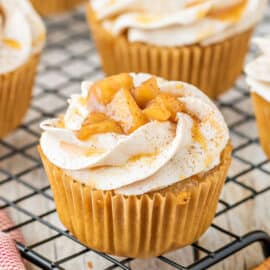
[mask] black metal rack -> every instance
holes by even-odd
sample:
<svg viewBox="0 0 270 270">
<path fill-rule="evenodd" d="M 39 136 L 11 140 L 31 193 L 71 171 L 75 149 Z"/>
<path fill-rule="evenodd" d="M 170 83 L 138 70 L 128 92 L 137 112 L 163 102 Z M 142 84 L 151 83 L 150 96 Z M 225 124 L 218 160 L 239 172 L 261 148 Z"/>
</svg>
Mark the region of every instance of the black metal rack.
<svg viewBox="0 0 270 270">
<path fill-rule="evenodd" d="M 53 199 L 47 182 L 41 187 L 34 184 L 35 179 L 29 182 L 25 180 L 25 176 L 33 172 L 42 170 L 42 165 L 35 151 L 40 135 L 38 124 L 45 118 L 54 116 L 64 111 L 66 107 L 66 100 L 70 93 L 78 91 L 80 83 L 83 79 L 95 79 L 102 76 L 100 67 L 93 43 L 90 41 L 89 32 L 82 9 L 77 11 L 47 20 L 48 32 L 48 43 L 41 64 L 33 101 L 30 111 L 32 115 L 27 117 L 24 123 L 14 134 L 24 133 L 25 138 L 31 137 L 31 140 L 26 139 L 25 144 L 17 145 L 8 137 L 0 142 L 0 209 L 13 209 L 25 215 L 25 220 L 6 230 L 7 232 L 37 223 L 41 224 L 54 231 L 53 235 L 27 246 L 17 242 L 17 246 L 23 257 L 42 269 L 64 269 L 63 264 L 92 251 L 111 264 L 103 269 L 130 269 L 128 265 L 132 259 L 121 259 L 89 250 L 70 235 L 68 231 L 56 225 L 46 218 L 56 212 L 54 206 L 41 214 L 31 212 L 28 208 L 21 205 L 21 203 L 37 195 L 48 201 L 53 203 Z M 248 195 L 233 203 L 221 199 L 216 217 L 220 216 L 270 190 L 270 183 L 263 188 L 258 190 L 239 179 L 256 169 L 270 177 L 270 171 L 266 165 L 270 165 L 269 161 L 265 157 L 256 162 L 252 161 L 248 157 L 239 154 L 242 150 L 252 146 L 259 147 L 258 138 L 250 135 L 243 126 L 247 123 L 255 120 L 250 108 L 243 108 L 242 103 L 249 99 L 249 92 L 242 78 L 238 81 L 231 94 L 226 95 L 218 101 L 218 106 L 223 110 L 228 110 L 232 113 L 237 115 L 236 120 L 229 123 L 231 134 L 239 139 L 233 153 L 234 160 L 245 165 L 243 169 L 239 169 L 237 173 L 228 177 L 225 187 L 231 182 L 242 189 L 248 191 Z M 270 256 L 270 238 L 265 232 L 257 231 L 241 236 L 218 225 L 214 222 L 211 226 L 218 232 L 229 236 L 232 240 L 221 248 L 214 251 L 209 250 L 197 243 L 192 245 L 194 252 L 194 262 L 186 267 L 164 255 L 157 258 L 175 269 L 187 269 L 198 270 L 205 269 L 221 261 L 242 249 L 256 242 L 262 243 L 263 250 L 265 257 Z M 81 246 L 80 250 L 57 261 L 53 261 L 47 257 L 46 253 L 38 252 L 37 248 L 45 244 L 55 241 L 62 237 L 67 238 Z M 9 183 L 22 185 L 28 191 L 26 195 L 10 198 L 1 192 L 1 187 Z M 16 163 L 18 157 L 28 164 L 27 168 L 15 172 L 1 165 L 7 161 Z M 267 23 L 270 19 L 270 12 L 268 12 L 265 20 L 259 29 L 259 33 L 267 32 Z M 200 259 L 199 252 L 205 253 L 204 257 Z"/>
</svg>

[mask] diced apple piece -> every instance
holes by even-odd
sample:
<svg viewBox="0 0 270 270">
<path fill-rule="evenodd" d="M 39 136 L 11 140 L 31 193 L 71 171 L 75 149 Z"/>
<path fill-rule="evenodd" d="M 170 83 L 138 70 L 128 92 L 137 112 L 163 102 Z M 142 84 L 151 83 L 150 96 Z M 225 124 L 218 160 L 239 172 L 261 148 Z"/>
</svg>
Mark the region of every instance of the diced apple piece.
<svg viewBox="0 0 270 270">
<path fill-rule="evenodd" d="M 97 99 L 97 101 L 103 105 L 105 105 L 111 102 L 115 94 L 121 89 L 126 89 L 130 90 L 133 86 L 133 79 L 129 74 L 125 73 L 124 73 L 122 74 L 121 74 L 109 77 L 97 82 L 91 86 L 89 93 L 89 99 L 91 96 L 91 92 L 92 94 L 93 92 Z"/>
<path fill-rule="evenodd" d="M 166 107 L 162 100 L 157 98 L 154 99 L 154 100 L 150 102 L 146 108 L 146 109 L 143 110 L 143 112 L 149 120 L 166 121 L 171 117 L 171 113 L 170 112 Z"/>
<path fill-rule="evenodd" d="M 83 124 L 83 126 L 85 126 L 93 124 L 99 123 L 105 120 L 110 120 L 110 118 L 106 115 L 102 113 L 98 112 L 94 112 L 90 113 L 84 121 Z"/>
<path fill-rule="evenodd" d="M 77 133 L 77 138 L 83 141 L 88 140 L 92 135 L 104 133 L 114 133 L 123 134 L 123 130 L 122 129 L 114 120 L 110 119 L 105 115 L 101 113 L 91 113 L 87 119 L 86 119 L 81 128 Z"/>
<path fill-rule="evenodd" d="M 155 98 L 159 101 L 159 102 L 164 104 L 167 109 L 169 111 L 171 115 L 170 120 L 175 121 L 176 115 L 178 112 L 182 112 L 184 109 L 184 105 L 174 96 L 169 94 L 163 93 L 162 93 Z"/>
<path fill-rule="evenodd" d="M 160 91 L 157 82 L 156 78 L 153 77 L 144 82 L 138 87 L 133 89 L 132 93 L 138 105 L 142 108 L 144 108 L 148 102 L 155 98 L 159 93 Z"/>
<path fill-rule="evenodd" d="M 177 112 L 179 112 L 183 111 L 184 107 L 182 103 L 175 97 L 172 95 L 164 93 L 160 93 L 162 94 L 157 95 L 148 105 L 144 111 L 143 111 L 149 120 L 153 120 L 164 121 L 168 120 L 175 121 L 175 119 Z"/>
<path fill-rule="evenodd" d="M 134 99 L 129 90 L 125 88 L 122 88 L 121 90 L 116 93 L 111 103 L 107 105 L 107 112 L 110 117 L 120 124 L 120 125 L 126 134 L 132 133 L 134 131 L 138 128 L 143 125 L 148 121 L 137 104 Z"/>
</svg>

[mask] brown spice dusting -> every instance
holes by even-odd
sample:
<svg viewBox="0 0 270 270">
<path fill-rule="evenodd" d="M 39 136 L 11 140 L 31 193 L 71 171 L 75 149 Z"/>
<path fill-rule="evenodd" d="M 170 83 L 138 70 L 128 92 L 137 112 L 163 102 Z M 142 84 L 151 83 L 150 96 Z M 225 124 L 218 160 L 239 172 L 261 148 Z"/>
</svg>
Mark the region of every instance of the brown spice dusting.
<svg viewBox="0 0 270 270">
<path fill-rule="evenodd" d="M 90 270 L 94 269 L 93 268 L 93 263 L 90 261 L 88 261 L 87 264 L 87 268 Z"/>
<path fill-rule="evenodd" d="M 0 5 L 0 18 L 1 16 L 3 20 L 3 24 L 5 24 L 5 13 L 3 8 L 1 4 Z"/>
</svg>

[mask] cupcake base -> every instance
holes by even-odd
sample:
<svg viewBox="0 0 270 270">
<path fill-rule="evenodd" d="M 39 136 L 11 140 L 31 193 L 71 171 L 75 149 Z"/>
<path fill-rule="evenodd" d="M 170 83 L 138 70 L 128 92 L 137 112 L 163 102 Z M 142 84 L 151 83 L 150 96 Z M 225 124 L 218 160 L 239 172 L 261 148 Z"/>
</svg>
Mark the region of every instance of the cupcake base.
<svg viewBox="0 0 270 270">
<path fill-rule="evenodd" d="M 34 7 L 41 15 L 46 16 L 55 14 L 67 11 L 74 8 L 78 5 L 83 3 L 87 1 L 85 0 L 31 0 L 32 3 Z"/>
<path fill-rule="evenodd" d="M 87 15 L 89 24 L 98 50 L 100 55 L 104 72 L 108 75 L 118 74 L 124 72 L 145 72 L 159 76 L 169 80 L 184 81 L 192 84 L 204 91 L 210 98 L 216 98 L 221 94 L 232 87 L 240 74 L 241 74 L 245 58 L 249 45 L 249 41 L 253 32 L 253 28 L 243 33 L 238 34 L 233 37 L 213 45 L 205 46 L 196 45 L 177 47 L 158 47 L 140 43 L 132 43 L 128 41 L 125 35 L 117 36 L 113 36 L 104 29 L 99 21 L 98 22 L 90 4 L 87 4 Z"/>
<path fill-rule="evenodd" d="M 58 168 L 47 159 L 39 146 L 39 151 L 52 188 L 58 214 L 62 222 L 75 237 L 90 248 L 103 252 L 119 256 L 141 258 L 153 257 L 190 244 L 196 241 L 209 227 L 214 217 L 220 193 L 227 175 L 231 160 L 231 147 L 229 143 L 223 152 L 221 164 L 204 175 L 198 175 L 185 180 L 164 189 L 137 196 L 127 196 L 116 194 L 112 191 L 106 191 L 96 190 L 72 179 L 62 169 Z"/>
<path fill-rule="evenodd" d="M 269 160 L 270 158 L 270 108 L 270 102 L 269 102 L 259 95 L 255 93 L 252 93 L 252 98 L 254 106 L 255 113 L 257 125 L 258 126 L 259 136 L 260 142 L 263 149 Z"/>
<path fill-rule="evenodd" d="M 32 92 L 38 64 L 41 55 L 37 54 L 32 56 L 25 64 L 14 71 L 9 73 L 0 75 L 0 139 L 6 135 L 11 131 L 21 124 L 21 122 L 25 115 L 29 106 L 31 100 Z"/>
</svg>

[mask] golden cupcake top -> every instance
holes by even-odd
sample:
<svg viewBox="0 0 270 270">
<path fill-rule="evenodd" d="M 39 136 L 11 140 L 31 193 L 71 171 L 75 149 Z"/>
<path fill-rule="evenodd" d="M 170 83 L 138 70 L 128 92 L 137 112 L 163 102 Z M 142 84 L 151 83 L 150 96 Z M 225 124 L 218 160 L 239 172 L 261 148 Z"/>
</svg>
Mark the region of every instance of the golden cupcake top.
<svg viewBox="0 0 270 270">
<path fill-rule="evenodd" d="M 40 52 L 44 45 L 45 39 L 45 27 L 41 19 L 34 10 L 28 0 L 0 0 L 0 74 L 11 72 L 26 62 L 32 54 Z"/>
<path fill-rule="evenodd" d="M 120 74 L 95 82 L 83 82 L 82 87 L 82 94 L 72 95 L 69 101 L 69 106 L 64 116 L 57 119 L 47 120 L 41 124 L 43 131 L 40 143 L 43 152 L 50 161 L 75 179 L 100 190 L 113 190 L 118 193 L 137 195 L 168 186 L 197 174 L 206 172 L 219 164 L 221 155 L 229 139 L 228 129 L 221 114 L 211 100 L 196 88 L 183 82 L 167 81 L 148 74 Z"/>
<path fill-rule="evenodd" d="M 97 18 L 109 32 L 115 35 L 127 34 L 128 40 L 132 42 L 143 42 L 159 46 L 179 46 L 199 43 L 203 45 L 207 45 L 221 41 L 229 37 L 245 31 L 253 27 L 262 16 L 266 5 L 266 0 L 231 0 L 227 1 L 213 0 L 170 0 L 166 1 L 162 0 L 155 1 L 155 5 L 152 0 L 89 0 Z"/>
</svg>

